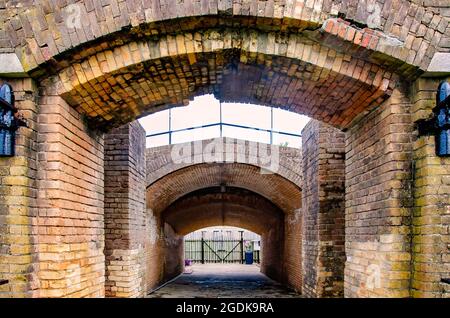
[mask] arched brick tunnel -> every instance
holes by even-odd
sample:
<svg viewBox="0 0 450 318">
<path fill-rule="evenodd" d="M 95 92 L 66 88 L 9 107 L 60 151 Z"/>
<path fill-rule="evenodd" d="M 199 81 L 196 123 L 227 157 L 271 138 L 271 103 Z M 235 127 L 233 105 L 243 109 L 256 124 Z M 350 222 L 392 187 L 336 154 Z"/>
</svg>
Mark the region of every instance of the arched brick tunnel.
<svg viewBox="0 0 450 318">
<path fill-rule="evenodd" d="M 265 198 L 253 192 L 238 188 L 218 186 L 195 191 L 187 194 L 170 205 L 162 214 L 162 221 L 170 225 L 176 234 L 185 235 L 191 232 L 205 227 L 222 225 L 243 228 L 261 235 L 262 243 L 262 250 L 261 271 L 270 277 L 279 281 L 286 282 L 284 266 L 286 261 L 296 262 L 290 259 L 292 255 L 284 256 L 284 215 L 282 210 Z M 301 272 L 301 259 L 298 259 L 296 264 Z M 183 256 L 183 250 L 181 245 L 178 254 Z M 166 250 L 166 253 L 177 253 L 176 250 Z M 297 281 L 297 287 L 301 287 L 301 281 Z M 182 269 L 180 261 L 177 268 Z M 299 231 L 297 239 L 299 240 L 301 235 Z M 174 274 L 169 271 L 168 275 Z"/>
<path fill-rule="evenodd" d="M 195 95 L 213 94 L 222 101 L 248 102 L 279 107 L 315 118 L 303 131 L 301 174 L 281 163 L 278 174 L 267 177 L 251 173 L 245 179 L 231 173 L 224 174 L 228 188 L 240 188 L 268 200 L 284 213 L 284 243 L 291 242 L 289 235 L 301 232 L 301 270 L 302 294 L 313 297 L 339 296 L 356 297 L 448 297 L 449 248 L 448 215 L 450 163 L 447 158 L 436 157 L 434 136 L 419 134 L 417 121 L 432 119 L 437 84 L 448 79 L 449 39 L 448 5 L 431 1 L 389 0 L 273 1 L 178 1 L 173 7 L 171 1 L 79 1 L 72 3 L 9 1 L 1 9 L 0 50 L 6 61 L 0 70 L 1 80 L 8 79 L 16 93 L 16 106 L 29 125 L 18 130 L 16 140 L 16 157 L 0 159 L 0 192 L 2 196 L 0 222 L 0 275 L 9 281 L 0 291 L 9 297 L 31 296 L 50 297 L 142 296 L 152 282 L 160 281 L 165 273 L 148 265 L 164 256 L 164 250 L 156 247 L 164 229 L 157 217 L 189 193 L 219 186 L 223 180 L 217 176 L 230 164 L 224 162 L 178 183 L 167 181 L 166 192 L 151 188 L 152 183 L 162 189 L 165 176 L 181 174 L 184 169 L 205 169 L 204 165 L 181 164 L 177 169 L 164 170 L 170 155 L 160 156 L 146 165 L 144 131 L 133 120 L 168 107 L 186 105 Z M 301 197 L 301 231 L 286 230 L 286 220 L 297 221 L 300 201 L 291 200 L 293 195 Z M 148 177 L 146 166 L 161 167 Z"/>
<path fill-rule="evenodd" d="M 284 155 L 279 156 L 279 146 L 271 146 L 273 159 L 279 160 L 276 173 L 263 170 L 264 166 L 258 166 L 262 159 L 257 157 L 255 165 L 233 162 L 174 163 L 173 160 L 165 160 L 168 155 L 173 155 L 173 149 L 181 146 L 168 146 L 147 150 L 147 180 L 149 184 L 146 197 L 148 213 L 152 213 L 159 227 L 164 229 L 164 239 L 159 242 L 159 264 L 152 267 L 152 279 L 166 280 L 180 273 L 183 267 L 183 253 L 182 236 L 204 227 L 216 225 L 227 225 L 245 228 L 261 235 L 263 254 L 261 269 L 263 273 L 300 291 L 301 287 L 301 219 L 299 215 L 301 211 L 301 174 L 300 169 L 301 155 L 297 149 L 287 148 L 282 149 Z M 245 149 L 237 146 L 246 145 L 245 141 L 221 139 L 233 147 L 224 147 L 224 158 L 236 157 L 242 150 L 245 155 Z M 218 141 L 209 140 L 200 143 L 205 144 Z M 149 284 L 155 284 L 159 281 L 153 281 Z M 195 143 L 188 143 L 189 147 Z"/>
</svg>

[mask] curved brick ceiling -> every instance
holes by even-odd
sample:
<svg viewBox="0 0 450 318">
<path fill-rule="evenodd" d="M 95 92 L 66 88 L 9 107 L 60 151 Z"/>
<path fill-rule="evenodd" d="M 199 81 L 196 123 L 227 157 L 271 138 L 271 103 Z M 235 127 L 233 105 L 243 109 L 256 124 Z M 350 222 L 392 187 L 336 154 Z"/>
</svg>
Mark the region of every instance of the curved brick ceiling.
<svg viewBox="0 0 450 318">
<path fill-rule="evenodd" d="M 192 192 L 184 196 L 173 203 L 162 213 L 162 217 L 163 221 L 171 225 L 176 232 L 181 235 L 185 235 L 196 230 L 207 227 L 224 225 L 229 226 L 234 226 L 247 229 L 261 235 L 267 233 L 272 229 L 278 229 L 283 222 L 283 213 L 271 202 L 258 194 L 242 189 L 229 187 L 222 193 L 220 187 L 215 187 Z"/>
<path fill-rule="evenodd" d="M 232 163 L 210 163 L 206 164 L 198 164 L 177 170 L 159 179 L 147 188 L 147 207 L 156 213 L 160 213 L 175 201 L 188 193 L 205 188 L 217 187 L 223 185 L 230 187 L 242 188 L 257 193 L 270 201 L 286 213 L 291 213 L 301 207 L 301 191 L 296 185 L 284 178 L 276 174 L 260 174 L 260 168 L 248 164 Z"/>
<path fill-rule="evenodd" d="M 58 93 L 82 114 L 86 114 L 92 124 L 101 128 L 118 126 L 140 117 L 169 107 L 187 105 L 196 95 L 213 94 L 221 101 L 251 103 L 277 107 L 306 115 L 342 128 L 346 127 L 356 116 L 375 104 L 380 104 L 390 93 L 397 84 L 398 76 L 369 62 L 316 45 L 309 40 L 304 40 L 300 38 L 291 40 L 296 49 L 291 50 L 292 57 L 277 56 L 280 52 L 266 53 L 266 48 L 255 47 L 255 53 L 242 49 L 243 43 L 230 43 L 229 48 L 218 48 L 214 50 L 205 43 L 201 44 L 200 49 L 208 52 L 180 54 L 174 40 L 173 53 L 171 45 L 156 52 L 155 56 L 165 56 L 154 59 L 147 59 L 143 62 L 134 63 L 132 48 L 116 50 L 109 55 L 103 55 L 83 64 L 74 65 L 63 70 L 53 84 L 44 84 L 50 91 L 59 88 Z M 274 44 L 277 50 L 283 50 L 282 45 Z M 222 46 L 229 45 L 220 40 Z M 283 49 L 288 50 L 288 44 Z M 135 52 L 139 55 L 146 53 Z"/>
</svg>

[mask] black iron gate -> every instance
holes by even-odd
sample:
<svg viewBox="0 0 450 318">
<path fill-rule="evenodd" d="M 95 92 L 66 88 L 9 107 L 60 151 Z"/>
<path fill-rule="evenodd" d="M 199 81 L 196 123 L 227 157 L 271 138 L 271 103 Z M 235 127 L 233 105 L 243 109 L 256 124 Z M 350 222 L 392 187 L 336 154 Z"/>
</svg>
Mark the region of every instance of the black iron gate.
<svg viewBox="0 0 450 318">
<path fill-rule="evenodd" d="M 201 236 L 185 240 L 185 259 L 193 263 L 244 263 L 245 259 L 245 244 L 247 243 L 243 238 L 242 231 L 239 238 L 228 236 L 219 235 L 215 237 L 205 237 L 201 232 Z M 253 262 L 259 263 L 259 251 L 253 251 Z"/>
</svg>

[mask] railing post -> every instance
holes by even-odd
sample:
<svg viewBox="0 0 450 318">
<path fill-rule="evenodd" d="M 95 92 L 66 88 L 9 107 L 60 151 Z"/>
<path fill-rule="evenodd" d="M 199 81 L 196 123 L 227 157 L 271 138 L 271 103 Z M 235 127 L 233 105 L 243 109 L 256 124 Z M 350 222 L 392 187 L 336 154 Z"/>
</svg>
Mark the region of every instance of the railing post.
<svg viewBox="0 0 450 318">
<path fill-rule="evenodd" d="M 271 121 L 270 136 L 270 143 L 272 146 L 273 142 L 273 107 L 270 108 L 271 112 Z"/>
<path fill-rule="evenodd" d="M 239 231 L 240 233 L 240 254 L 241 264 L 245 263 L 244 262 L 243 253 L 243 231 Z"/>
<path fill-rule="evenodd" d="M 204 247 L 204 233 L 202 230 L 201 235 L 201 263 L 204 264 L 205 262 Z"/>
<path fill-rule="evenodd" d="M 223 136 L 223 127 L 222 123 L 223 125 L 222 112 L 222 103 L 220 100 L 219 104 L 220 110 L 219 108 L 220 112 L 220 138 L 224 137 Z"/>
<path fill-rule="evenodd" d="M 172 125 L 171 120 L 172 122 L 171 113 L 171 108 L 169 108 L 169 117 L 168 115 L 169 119 L 169 145 L 173 144 L 172 143 Z"/>
</svg>

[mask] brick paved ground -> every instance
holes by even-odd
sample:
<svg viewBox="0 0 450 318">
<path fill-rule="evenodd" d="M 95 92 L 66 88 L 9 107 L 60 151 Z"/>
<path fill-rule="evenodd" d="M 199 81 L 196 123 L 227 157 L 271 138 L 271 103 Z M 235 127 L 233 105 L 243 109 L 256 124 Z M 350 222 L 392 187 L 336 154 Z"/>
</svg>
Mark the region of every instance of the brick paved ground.
<svg viewBox="0 0 450 318">
<path fill-rule="evenodd" d="M 196 264 L 191 267 L 193 271 L 191 274 L 186 273 L 182 274 L 179 278 L 156 291 L 148 296 L 150 298 L 198 298 L 206 297 L 213 298 L 220 298 L 237 297 L 242 298 L 253 297 L 257 298 L 298 297 L 302 296 L 288 289 L 259 272 L 259 267 L 255 265 L 227 264 Z"/>
</svg>

